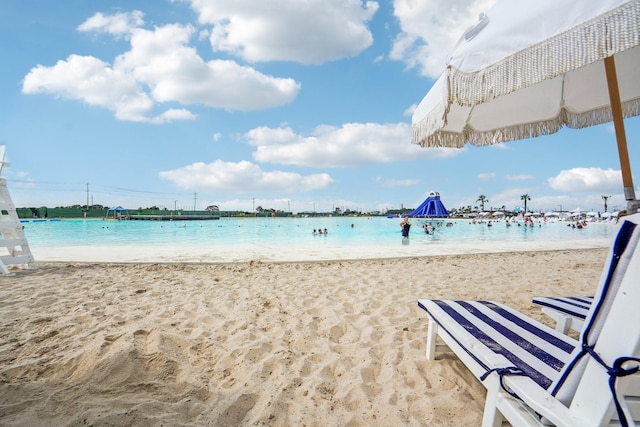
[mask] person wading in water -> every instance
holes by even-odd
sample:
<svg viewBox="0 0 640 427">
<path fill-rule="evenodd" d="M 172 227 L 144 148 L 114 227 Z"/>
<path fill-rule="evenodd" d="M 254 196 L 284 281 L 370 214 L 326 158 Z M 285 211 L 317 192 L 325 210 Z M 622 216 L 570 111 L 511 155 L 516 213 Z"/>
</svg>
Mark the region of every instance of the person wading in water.
<svg viewBox="0 0 640 427">
<path fill-rule="evenodd" d="M 404 217 L 403 221 L 400 224 L 400 225 L 402 229 L 402 236 L 405 238 L 409 238 L 409 233 L 411 225 L 411 222 L 410 222 L 408 217 Z"/>
</svg>

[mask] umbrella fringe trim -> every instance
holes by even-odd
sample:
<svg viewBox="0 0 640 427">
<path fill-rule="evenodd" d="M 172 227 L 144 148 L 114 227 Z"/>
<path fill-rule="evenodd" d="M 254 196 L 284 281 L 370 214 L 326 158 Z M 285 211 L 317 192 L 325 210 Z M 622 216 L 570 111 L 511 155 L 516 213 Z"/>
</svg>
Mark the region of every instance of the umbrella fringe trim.
<svg viewBox="0 0 640 427">
<path fill-rule="evenodd" d="M 612 121 L 611 109 L 607 107 L 581 114 L 571 114 L 564 109 L 556 118 L 542 122 L 520 124 L 504 129 L 483 131 L 479 131 L 468 126 L 461 133 L 442 130 L 434 133 L 433 129 L 438 128 L 442 123 L 443 119 L 437 119 L 446 113 L 446 108 L 439 108 L 437 113 L 431 114 L 418 123 L 414 124 L 412 128 L 412 139 L 415 143 L 424 147 L 461 148 L 467 142 L 477 146 L 484 146 L 516 140 L 539 137 L 556 133 L 564 126 L 575 129 L 583 128 Z M 632 117 L 640 115 L 640 98 L 623 104 L 623 117 Z"/>
<path fill-rule="evenodd" d="M 465 139 L 474 145 L 479 146 L 484 146 L 511 141 L 537 137 L 544 135 L 550 135 L 558 132 L 564 123 L 562 116 L 557 118 L 542 122 L 538 122 L 529 124 L 522 124 L 503 129 L 480 132 L 467 127 L 463 134 Z"/>
<path fill-rule="evenodd" d="M 607 123 L 613 120 L 611 108 L 607 106 L 599 109 L 580 114 L 573 114 L 567 113 L 567 118 L 565 122 L 568 127 L 575 129 L 580 129 L 599 124 Z M 622 108 L 623 117 L 625 118 L 634 117 L 640 115 L 640 99 L 636 99 L 623 103 Z"/>
<path fill-rule="evenodd" d="M 450 90 L 449 101 L 464 106 L 470 106 L 486 102 L 519 89 L 533 85 L 549 78 L 581 67 L 640 45 L 640 2 L 629 2 L 596 19 L 595 22 L 588 22 L 573 28 L 551 39 L 531 46 L 504 59 L 481 71 L 470 73 L 462 72 L 449 64 L 446 71 Z M 487 95 L 487 87 L 493 88 Z M 531 70 L 536 70 L 536 74 L 531 74 Z"/>
<path fill-rule="evenodd" d="M 436 108 L 435 108 L 418 123 L 415 123 L 412 127 L 412 140 L 415 144 L 419 141 L 423 141 L 425 137 L 435 129 L 440 129 L 446 126 L 446 117 L 449 112 L 449 108 L 443 103 L 439 103 Z M 447 143 L 434 145 L 429 144 L 428 146 L 443 147 L 452 146 Z M 448 134 L 446 131 L 440 131 L 438 132 L 444 136 Z M 461 147 L 464 142 L 458 146 Z M 423 144 L 419 144 L 424 146 Z"/>
</svg>

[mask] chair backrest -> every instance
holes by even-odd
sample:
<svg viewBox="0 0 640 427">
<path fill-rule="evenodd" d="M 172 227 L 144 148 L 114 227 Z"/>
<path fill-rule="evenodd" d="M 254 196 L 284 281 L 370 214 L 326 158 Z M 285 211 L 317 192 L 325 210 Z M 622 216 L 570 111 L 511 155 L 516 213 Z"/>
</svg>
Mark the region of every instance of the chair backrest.
<svg viewBox="0 0 640 427">
<path fill-rule="evenodd" d="M 617 234 L 614 240 L 590 310 L 585 321 L 585 325 L 580 337 L 581 343 L 573 352 L 571 362 L 566 365 L 558 379 L 550 389 L 551 393 L 566 404 L 584 414 L 588 412 L 590 420 L 594 420 L 594 426 L 612 417 L 635 419 L 638 415 L 622 414 L 625 405 L 623 396 L 640 396 L 640 382 L 637 375 L 625 376 L 631 372 L 624 369 L 638 366 L 640 359 L 640 248 L 640 213 L 622 218 Z M 614 402 L 620 402 L 620 408 L 615 407 Z"/>
</svg>

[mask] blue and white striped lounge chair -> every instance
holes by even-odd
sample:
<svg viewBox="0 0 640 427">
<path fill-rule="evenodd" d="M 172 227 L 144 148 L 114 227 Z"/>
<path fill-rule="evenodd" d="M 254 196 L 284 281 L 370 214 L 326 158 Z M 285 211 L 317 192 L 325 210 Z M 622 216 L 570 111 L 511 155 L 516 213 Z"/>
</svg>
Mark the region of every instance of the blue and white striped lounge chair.
<svg viewBox="0 0 640 427">
<path fill-rule="evenodd" d="M 640 363 L 640 228 L 640 214 L 624 217 L 609 252 L 609 257 L 579 338 L 575 339 L 524 315 L 504 305 L 488 301 L 418 300 L 418 305 L 427 312 L 429 323 L 426 354 L 429 360 L 435 360 L 436 340 L 439 336 L 487 389 L 482 426 L 497 427 L 506 419 L 514 426 L 538 426 L 542 425 L 575 426 L 631 425 L 640 418 L 640 375 L 637 371 Z"/>
<path fill-rule="evenodd" d="M 566 334 L 570 329 L 579 332 L 582 330 L 586 317 L 593 301 L 593 296 L 587 296 L 585 297 L 537 297 L 532 299 L 533 303 L 542 307 L 542 311 L 551 318 L 556 321 L 556 325 L 555 329 Z"/>
</svg>

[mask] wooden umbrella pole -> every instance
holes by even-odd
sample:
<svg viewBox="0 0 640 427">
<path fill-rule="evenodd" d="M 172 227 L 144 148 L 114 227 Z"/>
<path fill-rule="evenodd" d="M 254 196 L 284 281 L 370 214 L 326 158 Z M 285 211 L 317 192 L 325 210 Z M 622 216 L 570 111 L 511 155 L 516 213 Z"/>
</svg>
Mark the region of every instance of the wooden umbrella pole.
<svg viewBox="0 0 640 427">
<path fill-rule="evenodd" d="M 615 130 L 624 188 L 625 198 L 628 201 L 635 201 L 635 194 L 628 152 L 625 130 L 623 120 L 622 105 L 620 96 L 614 58 L 612 56 L 604 59 L 605 70 L 606 74 L 613 121 Z"/>
</svg>

